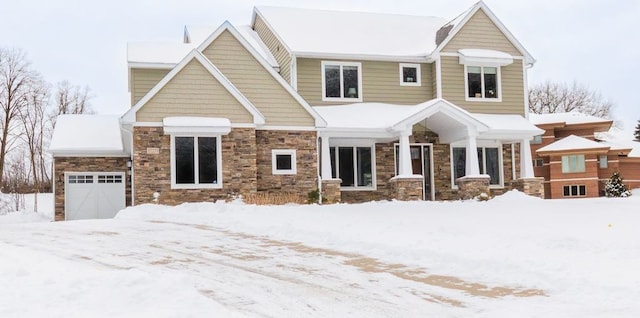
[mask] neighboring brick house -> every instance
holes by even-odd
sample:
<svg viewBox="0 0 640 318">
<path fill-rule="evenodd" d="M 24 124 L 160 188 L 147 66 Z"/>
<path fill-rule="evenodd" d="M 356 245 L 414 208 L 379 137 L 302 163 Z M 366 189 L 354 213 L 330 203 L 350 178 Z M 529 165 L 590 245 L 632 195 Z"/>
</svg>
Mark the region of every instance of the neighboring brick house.
<svg viewBox="0 0 640 318">
<path fill-rule="evenodd" d="M 640 143 L 620 140 L 607 133 L 611 128 L 613 121 L 578 113 L 560 113 L 558 114 L 530 114 L 530 121 L 545 131 L 542 135 L 537 136 L 531 143 L 535 176 L 544 177 L 545 198 L 574 198 L 603 196 L 606 182 L 614 172 L 619 172 L 629 189 L 640 188 Z"/>
<path fill-rule="evenodd" d="M 251 25 L 236 27 L 227 22 L 216 28 L 186 27 L 182 43 L 132 43 L 128 45 L 129 84 L 132 108 L 119 119 L 118 126 L 108 119 L 111 134 L 119 136 L 120 145 L 91 150 L 86 143 L 74 143 L 73 136 L 55 131 L 51 149 L 54 155 L 56 206 L 56 220 L 114 215 L 96 208 L 109 197 L 130 205 L 154 202 L 167 204 L 225 199 L 235 196 L 292 194 L 301 198 L 318 189 L 329 202 L 398 199 L 444 200 L 471 197 L 485 191 L 495 195 L 514 188 L 542 197 L 542 179 L 534 177 L 529 140 L 543 132 L 526 120 L 527 71 L 536 61 L 481 0 L 453 20 L 430 17 L 269 7 L 254 8 Z M 108 133 L 89 125 L 82 135 L 94 136 Z M 68 126 L 86 119 L 79 117 L 66 120 Z M 106 179 L 108 170 L 121 177 Z"/>
</svg>

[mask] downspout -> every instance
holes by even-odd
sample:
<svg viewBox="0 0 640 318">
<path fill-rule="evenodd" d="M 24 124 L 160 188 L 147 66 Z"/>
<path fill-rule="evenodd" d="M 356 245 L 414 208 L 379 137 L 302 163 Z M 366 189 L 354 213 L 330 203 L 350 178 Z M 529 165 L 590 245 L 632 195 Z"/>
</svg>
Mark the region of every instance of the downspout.
<svg viewBox="0 0 640 318">
<path fill-rule="evenodd" d="M 131 179 L 130 183 L 131 193 L 131 206 L 135 206 L 135 193 L 134 188 L 135 190 L 134 183 L 134 165 L 133 158 L 134 160 L 133 132 L 133 124 L 131 124 L 131 129 L 129 130 L 121 123 L 122 130 L 126 131 L 130 134 L 129 138 L 130 142 L 130 149 L 131 153 L 130 155 L 131 167 L 127 167 L 125 168 L 130 169 L 129 174 Z"/>
<path fill-rule="evenodd" d="M 316 132 L 317 133 L 316 144 L 316 155 L 317 167 L 318 197 L 318 204 L 322 205 L 323 198 L 322 195 L 322 181 L 320 171 L 320 157 L 321 155 L 319 149 L 320 151 L 320 138 L 318 133 Z"/>
</svg>

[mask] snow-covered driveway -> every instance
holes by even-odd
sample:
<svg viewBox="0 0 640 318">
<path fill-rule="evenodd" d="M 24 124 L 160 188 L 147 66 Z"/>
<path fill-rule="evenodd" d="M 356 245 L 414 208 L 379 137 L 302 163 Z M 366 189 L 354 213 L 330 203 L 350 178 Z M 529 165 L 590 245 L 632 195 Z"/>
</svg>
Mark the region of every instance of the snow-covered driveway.
<svg viewBox="0 0 640 318">
<path fill-rule="evenodd" d="M 71 222 L 51 224 L 42 223 L 5 226 L 0 233 L 0 256 L 3 262 L 2 287 L 21 291 L 23 286 L 10 286 L 10 284 L 35 283 L 32 293 L 3 295 L 0 316 L 89 316 L 197 316 L 217 313 L 223 316 L 280 317 L 418 317 L 430 314 L 470 313 L 465 309 L 467 300 L 476 297 L 500 298 L 506 296 L 539 297 L 544 291 L 503 286 L 486 286 L 448 276 L 430 274 L 424 269 L 398 264 L 387 264 L 365 255 L 320 248 L 232 231 L 210 225 L 154 220 L 108 220 Z M 39 265 L 41 272 L 30 272 L 34 265 L 26 263 L 47 260 Z M 33 304 L 44 299 L 48 305 L 23 307 L 25 303 Z M 9 279 L 13 273 L 19 279 Z"/>
</svg>

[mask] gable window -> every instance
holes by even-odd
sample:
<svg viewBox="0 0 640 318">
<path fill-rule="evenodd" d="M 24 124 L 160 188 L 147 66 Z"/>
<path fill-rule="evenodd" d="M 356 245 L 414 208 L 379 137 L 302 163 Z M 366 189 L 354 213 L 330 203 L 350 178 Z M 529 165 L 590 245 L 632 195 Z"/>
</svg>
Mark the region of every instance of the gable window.
<svg viewBox="0 0 640 318">
<path fill-rule="evenodd" d="M 373 147 L 331 147 L 330 149 L 332 168 L 332 178 L 338 178 L 342 180 L 341 184 L 341 188 L 364 189 L 374 189 L 374 178 L 373 173 L 374 169 L 373 152 Z"/>
<path fill-rule="evenodd" d="M 467 100 L 490 100 L 499 101 L 500 97 L 500 80 L 499 67 L 491 66 L 493 67 L 483 66 L 470 66 L 465 66 L 467 90 Z"/>
<path fill-rule="evenodd" d="M 500 153 L 500 148 L 496 147 L 477 147 L 477 153 L 480 173 L 485 174 L 490 176 L 490 186 L 502 186 L 502 165 Z M 452 160 L 453 184 L 454 186 L 456 179 L 466 175 L 466 148 L 462 147 L 452 147 L 452 151 L 451 156 Z"/>
<path fill-rule="evenodd" d="M 185 136 L 171 136 L 171 156 L 172 188 L 221 188 L 221 149 L 219 137 Z"/>
<path fill-rule="evenodd" d="M 569 197 L 586 196 L 586 186 L 584 185 L 566 185 L 568 186 L 563 186 L 563 194 L 565 197 Z"/>
<path fill-rule="evenodd" d="M 420 64 L 399 63 L 400 86 L 421 86 L 421 69 Z"/>
<path fill-rule="evenodd" d="M 342 62 L 324 61 L 321 63 L 322 69 L 322 79 L 323 101 L 362 101 L 362 78 L 361 63 L 351 62 Z"/>
<path fill-rule="evenodd" d="M 562 173 L 576 173 L 585 172 L 585 155 L 566 155 L 562 157 Z"/>
<path fill-rule="evenodd" d="M 296 150 L 290 149 L 273 149 L 272 152 L 272 173 L 275 175 L 293 175 L 297 173 L 296 164 Z"/>
</svg>

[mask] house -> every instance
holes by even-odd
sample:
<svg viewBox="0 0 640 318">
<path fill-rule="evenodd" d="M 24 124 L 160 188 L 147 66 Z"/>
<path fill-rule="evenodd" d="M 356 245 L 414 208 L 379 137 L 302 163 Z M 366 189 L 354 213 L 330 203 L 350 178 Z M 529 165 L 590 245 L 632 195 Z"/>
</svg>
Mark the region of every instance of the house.
<svg viewBox="0 0 640 318">
<path fill-rule="evenodd" d="M 128 47 L 129 85 L 132 107 L 117 120 L 113 118 L 68 116 L 60 119 L 50 149 L 54 156 L 56 207 L 56 220 L 113 216 L 116 208 L 101 211 L 102 202 L 118 199 L 118 206 L 152 203 L 175 204 L 191 201 L 206 201 L 241 196 L 293 194 L 303 199 L 317 190 L 327 202 L 358 202 L 372 200 L 444 200 L 473 197 L 481 193 L 499 194 L 514 188 L 542 197 L 542 179 L 534 177 L 529 140 L 544 132 L 527 121 L 527 71 L 536 60 L 481 0 L 452 20 L 433 17 L 256 6 L 249 26 L 235 26 L 227 22 L 216 28 L 186 27 L 181 43 L 131 43 Z M 75 138 L 90 138 L 96 143 L 75 143 Z M 104 143 L 95 136 L 107 135 L 114 145 Z M 71 133 L 80 124 L 83 136 Z"/>
<path fill-rule="evenodd" d="M 543 134 L 535 137 L 531 144 L 531 150 L 534 155 L 533 162 L 535 176 L 544 178 L 545 198 L 574 198 L 603 196 L 606 182 L 617 171 L 625 180 L 625 184 L 631 189 L 640 187 L 640 143 L 630 141 L 624 142 L 610 133 L 613 121 L 583 114 L 571 112 L 552 114 L 530 114 L 528 119 L 538 127 L 544 130 Z"/>
</svg>

